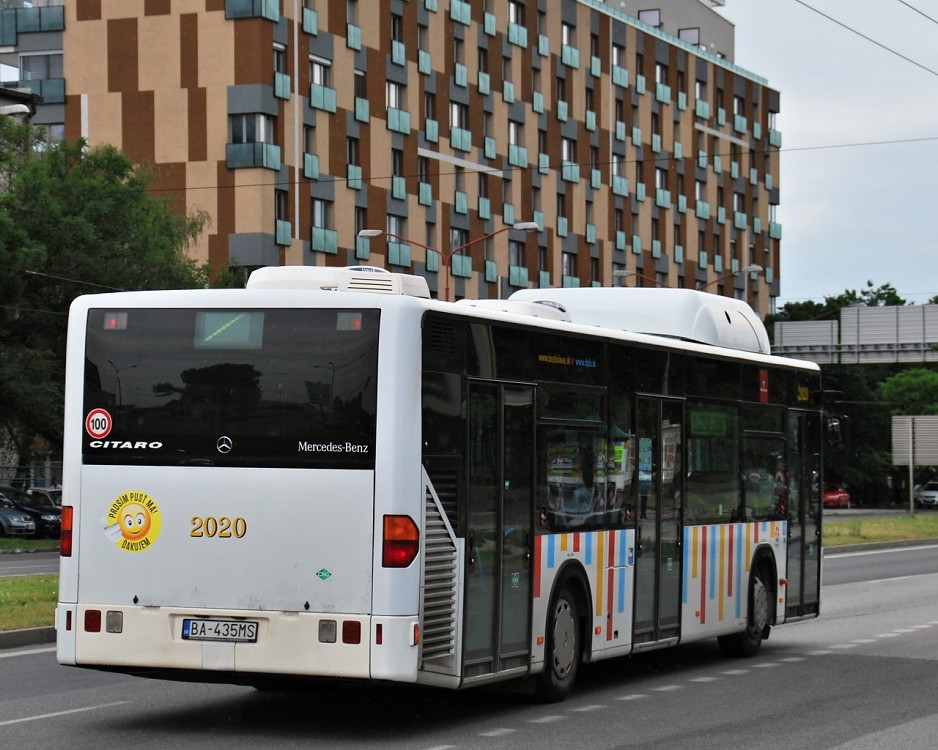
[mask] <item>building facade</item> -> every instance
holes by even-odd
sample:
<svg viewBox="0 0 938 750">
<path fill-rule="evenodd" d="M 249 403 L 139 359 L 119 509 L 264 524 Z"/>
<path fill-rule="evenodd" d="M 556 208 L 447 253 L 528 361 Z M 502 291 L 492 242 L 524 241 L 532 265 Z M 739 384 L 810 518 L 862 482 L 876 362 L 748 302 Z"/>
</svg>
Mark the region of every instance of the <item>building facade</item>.
<svg viewBox="0 0 938 750">
<path fill-rule="evenodd" d="M 282 264 L 371 265 L 423 275 L 440 297 L 494 298 L 524 287 L 653 284 L 695 288 L 746 298 L 763 315 L 778 294 L 780 228 L 773 218 L 778 199 L 779 96 L 763 79 L 704 49 L 597 0 L 121 0 L 74 0 L 65 7 L 66 136 L 117 145 L 137 161 L 155 163 L 159 176 L 155 187 L 181 209 L 201 209 L 212 218 L 195 252 L 218 267 Z M 727 25 L 706 4 L 692 0 L 723 33 Z M 361 230 L 382 230 L 377 236 L 361 237 Z"/>
</svg>

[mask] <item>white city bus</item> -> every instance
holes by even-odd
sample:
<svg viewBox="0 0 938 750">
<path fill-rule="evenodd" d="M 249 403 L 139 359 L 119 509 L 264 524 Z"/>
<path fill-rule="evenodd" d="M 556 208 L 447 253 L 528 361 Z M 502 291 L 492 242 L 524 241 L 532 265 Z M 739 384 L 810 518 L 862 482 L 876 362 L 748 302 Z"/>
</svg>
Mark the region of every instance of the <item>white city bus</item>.
<svg viewBox="0 0 938 750">
<path fill-rule="evenodd" d="M 264 684 L 297 678 L 393 681 L 459 688 L 517 677 L 533 676 L 545 700 L 567 696 L 582 663 L 714 637 L 728 654 L 753 655 L 772 626 L 818 614 L 819 600 L 821 448 L 820 374 L 816 365 L 769 355 L 766 332 L 749 307 L 734 300 L 682 289 L 526 289 L 506 301 L 448 303 L 430 299 L 422 278 L 358 269 L 287 267 L 255 271 L 246 289 L 116 293 L 80 297 L 72 305 L 69 324 L 65 428 L 64 498 L 57 654 L 61 664 L 188 680 Z"/>
</svg>

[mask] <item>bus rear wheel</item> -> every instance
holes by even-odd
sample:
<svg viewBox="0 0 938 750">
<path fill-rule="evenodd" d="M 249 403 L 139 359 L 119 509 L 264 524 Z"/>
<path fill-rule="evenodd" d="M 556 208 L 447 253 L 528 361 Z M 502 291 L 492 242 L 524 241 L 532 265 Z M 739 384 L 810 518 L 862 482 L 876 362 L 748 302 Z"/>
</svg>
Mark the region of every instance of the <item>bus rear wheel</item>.
<svg viewBox="0 0 938 750">
<path fill-rule="evenodd" d="M 769 634 L 769 605 L 770 599 L 769 590 L 763 581 L 765 574 L 765 569 L 761 568 L 753 571 L 750 578 L 749 587 L 749 604 L 746 630 L 739 633 L 718 637 L 718 644 L 724 655 L 739 658 L 752 657 L 757 653 L 764 638 Z"/>
<path fill-rule="evenodd" d="M 580 628 L 576 602 L 569 589 L 564 588 L 553 599 L 549 613 L 546 644 L 546 662 L 544 672 L 540 675 L 537 692 L 540 699 L 546 702 L 558 702 L 563 700 L 571 693 L 578 672 L 582 649 Z"/>
</svg>

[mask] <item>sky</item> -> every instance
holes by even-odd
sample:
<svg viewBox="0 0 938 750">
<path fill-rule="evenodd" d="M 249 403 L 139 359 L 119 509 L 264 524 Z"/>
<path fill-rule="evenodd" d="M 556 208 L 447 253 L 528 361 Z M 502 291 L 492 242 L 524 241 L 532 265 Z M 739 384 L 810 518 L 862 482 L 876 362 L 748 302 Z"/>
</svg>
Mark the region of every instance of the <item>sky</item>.
<svg viewBox="0 0 938 750">
<path fill-rule="evenodd" d="M 890 283 L 907 303 L 925 304 L 938 294 L 938 0 L 728 0 L 718 12 L 735 24 L 735 63 L 768 80 L 769 86 L 781 93 L 781 110 L 775 123 L 782 136 L 778 220 L 782 225 L 779 307 L 793 301 L 816 300 L 853 290 L 862 291 L 871 280 L 875 288 Z"/>
</svg>

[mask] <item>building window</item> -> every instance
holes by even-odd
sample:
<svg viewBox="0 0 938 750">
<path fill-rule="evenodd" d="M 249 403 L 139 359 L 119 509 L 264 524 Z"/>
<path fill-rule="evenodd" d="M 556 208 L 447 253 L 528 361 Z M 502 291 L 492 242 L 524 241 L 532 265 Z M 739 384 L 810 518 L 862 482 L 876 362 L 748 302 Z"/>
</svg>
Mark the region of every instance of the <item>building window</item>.
<svg viewBox="0 0 938 750">
<path fill-rule="evenodd" d="M 279 44 L 274 44 L 273 49 L 273 69 L 275 73 L 286 74 L 286 50 L 284 46 Z"/>
<path fill-rule="evenodd" d="M 275 218 L 279 221 L 288 221 L 287 207 L 288 203 L 288 191 L 282 190 L 274 190 L 275 208 Z"/>
<path fill-rule="evenodd" d="M 612 44 L 612 65 L 620 67 L 624 67 L 625 55 L 625 49 L 622 45 L 616 44 Z"/>
<path fill-rule="evenodd" d="M 525 266 L 524 257 L 524 251 L 525 247 L 524 243 L 514 240 L 510 240 L 508 244 L 509 254 L 509 265 L 522 267 Z"/>
<path fill-rule="evenodd" d="M 276 118 L 271 115 L 260 113 L 229 115 L 230 131 L 230 143 L 275 143 L 275 130 Z"/>
<path fill-rule="evenodd" d="M 468 108 L 465 104 L 453 101 L 455 102 L 451 102 L 450 111 L 450 125 L 454 128 L 466 129 L 468 120 Z"/>
<path fill-rule="evenodd" d="M 424 117 L 427 119 L 436 120 L 436 97 L 434 92 L 425 91 L 424 96 Z"/>
<path fill-rule="evenodd" d="M 354 94 L 356 98 L 367 99 L 366 75 L 365 71 L 356 69 L 354 77 Z"/>
<path fill-rule="evenodd" d="M 331 87 L 331 62 L 322 58 L 310 57 L 309 66 L 310 64 L 310 80 L 312 84 L 325 87 Z"/>
<path fill-rule="evenodd" d="M 562 148 L 562 160 L 566 162 L 575 163 L 576 161 L 576 141 L 569 138 L 562 138 L 561 142 Z"/>
<path fill-rule="evenodd" d="M 660 9 L 650 9 L 646 10 L 639 10 L 638 15 L 639 20 L 655 28 L 659 28 L 662 22 Z"/>
<path fill-rule="evenodd" d="M 395 13 L 391 13 L 391 40 L 399 42 L 403 41 L 402 29 L 403 21 L 402 17 Z"/>
<path fill-rule="evenodd" d="M 387 214 L 387 233 L 401 237 L 406 237 L 406 217 L 402 217 L 394 214 Z"/>
<path fill-rule="evenodd" d="M 520 25 L 524 25 L 525 21 L 525 5 L 523 0 L 509 0 L 508 6 L 509 16 L 509 23 Z"/>
<path fill-rule="evenodd" d="M 332 202 L 317 198 L 312 198 L 312 226 L 320 228 L 332 228 Z"/>
<path fill-rule="evenodd" d="M 358 0 L 346 0 L 346 19 L 348 24 L 358 25 Z"/>
<path fill-rule="evenodd" d="M 689 27 L 685 28 L 679 29 L 678 34 L 679 39 L 680 39 L 686 43 L 696 46 L 700 45 L 700 27 Z"/>
<path fill-rule="evenodd" d="M 576 276 L 576 257 L 574 253 L 564 252 L 562 254 L 562 274 L 565 276 Z"/>
<path fill-rule="evenodd" d="M 576 46 L 575 35 L 576 28 L 572 25 L 564 22 L 561 27 L 561 40 L 563 45 L 574 47 Z"/>
<path fill-rule="evenodd" d="M 392 81 L 386 81 L 386 105 L 388 109 L 402 109 L 402 85 Z"/>
<path fill-rule="evenodd" d="M 355 137 L 347 137 L 347 163 L 356 166 L 360 165 L 359 156 L 359 139 Z"/>
<path fill-rule="evenodd" d="M 54 53 L 52 54 L 25 54 L 20 56 L 19 60 L 21 81 L 59 79 L 64 77 L 63 66 L 63 53 Z"/>
<path fill-rule="evenodd" d="M 508 141 L 510 145 L 523 145 L 523 125 L 520 123 L 509 119 L 508 128 Z"/>
</svg>

